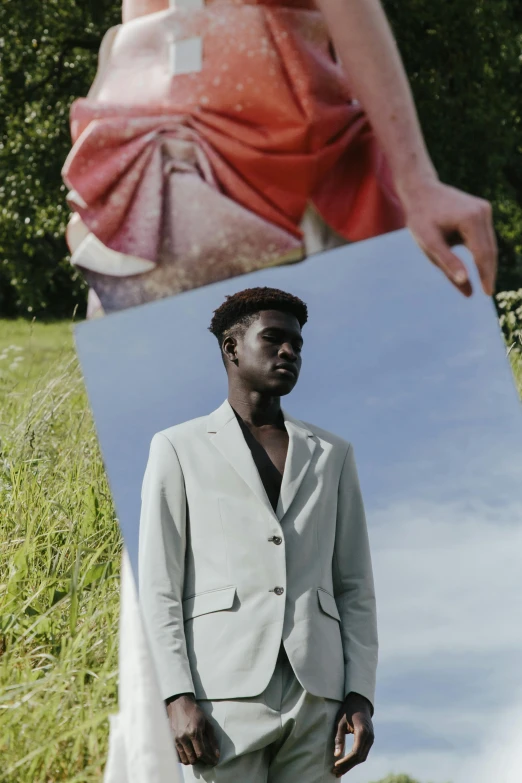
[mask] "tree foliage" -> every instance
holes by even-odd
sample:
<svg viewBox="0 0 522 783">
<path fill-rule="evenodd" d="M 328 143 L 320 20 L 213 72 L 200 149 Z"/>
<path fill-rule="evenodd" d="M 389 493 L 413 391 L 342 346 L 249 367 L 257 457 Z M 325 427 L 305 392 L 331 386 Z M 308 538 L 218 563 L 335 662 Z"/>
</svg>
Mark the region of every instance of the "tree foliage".
<svg viewBox="0 0 522 783">
<path fill-rule="evenodd" d="M 68 114 L 71 101 L 86 93 L 94 77 L 100 40 L 106 28 L 120 20 L 120 4 L 109 0 L 4 0 L 0 6 L 0 179 L 0 313 L 57 317 L 71 316 L 76 304 L 85 309 L 86 288 L 82 278 L 69 264 L 64 234 L 69 212 L 61 179 L 61 168 L 70 148 Z"/>
<path fill-rule="evenodd" d="M 2 0 L 0 14 L 0 315 L 70 316 L 78 304 L 80 316 L 85 310 L 86 288 L 82 278 L 69 263 L 64 235 L 68 214 L 60 171 L 70 147 L 68 112 L 72 100 L 86 94 L 95 74 L 99 44 L 106 29 L 120 21 L 120 3 L 108 0 Z M 443 180 L 493 200 L 501 250 L 500 290 L 519 288 L 522 284 L 522 203 L 521 62 L 522 0 L 455 0 L 439 4 L 430 0 L 384 0 L 409 74 L 428 145 Z"/>
</svg>

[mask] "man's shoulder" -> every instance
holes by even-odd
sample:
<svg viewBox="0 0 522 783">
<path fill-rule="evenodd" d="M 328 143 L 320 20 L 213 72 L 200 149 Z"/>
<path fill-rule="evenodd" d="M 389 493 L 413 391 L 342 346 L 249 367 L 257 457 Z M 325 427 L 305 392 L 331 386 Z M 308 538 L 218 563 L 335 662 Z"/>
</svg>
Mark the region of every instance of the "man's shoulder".
<svg viewBox="0 0 522 783">
<path fill-rule="evenodd" d="M 204 415 L 166 428 L 156 433 L 155 437 L 160 436 L 164 436 L 175 446 L 180 443 L 206 433 L 208 415 Z"/>
<path fill-rule="evenodd" d="M 308 429 L 317 437 L 333 446 L 341 449 L 346 452 L 351 447 L 351 443 L 349 441 L 337 434 L 320 427 L 312 423 L 303 420 L 299 420 L 304 427 Z"/>
</svg>

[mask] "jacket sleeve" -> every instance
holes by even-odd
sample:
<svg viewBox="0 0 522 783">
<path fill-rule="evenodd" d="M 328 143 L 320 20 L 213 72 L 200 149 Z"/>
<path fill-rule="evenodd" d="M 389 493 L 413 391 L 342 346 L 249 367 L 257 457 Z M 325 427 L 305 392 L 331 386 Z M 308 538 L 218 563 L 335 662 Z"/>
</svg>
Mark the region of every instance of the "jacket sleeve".
<svg viewBox="0 0 522 783">
<path fill-rule="evenodd" d="M 139 596 L 143 619 L 157 674 L 163 699 L 181 693 L 195 693 L 187 653 L 183 621 L 182 604 L 186 542 L 186 496 L 182 470 L 174 447 L 164 434 L 158 433 L 152 439 L 148 461 L 143 481 L 139 541 Z"/>
<path fill-rule="evenodd" d="M 333 562 L 334 594 L 341 619 L 341 630 L 345 667 L 345 694 L 356 692 L 367 698 L 374 705 L 378 645 L 375 594 L 368 535 L 363 503 L 352 446 L 350 445 L 346 454 L 339 482 L 336 533 Z"/>
</svg>

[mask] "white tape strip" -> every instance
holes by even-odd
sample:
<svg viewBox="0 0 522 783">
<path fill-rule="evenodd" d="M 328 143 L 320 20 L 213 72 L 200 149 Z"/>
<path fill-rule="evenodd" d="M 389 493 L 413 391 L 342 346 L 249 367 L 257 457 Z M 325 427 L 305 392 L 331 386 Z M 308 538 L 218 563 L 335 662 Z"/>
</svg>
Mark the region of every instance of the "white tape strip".
<svg viewBox="0 0 522 783">
<path fill-rule="evenodd" d="M 204 0 L 170 0 L 169 5 L 172 10 L 178 9 L 185 10 L 202 10 L 205 5 Z"/>
<path fill-rule="evenodd" d="M 92 233 L 88 233 L 74 251 L 71 258 L 71 264 L 99 273 L 117 277 L 124 277 L 142 274 L 151 270 L 156 266 L 153 262 L 114 251 L 107 247 Z"/>
<path fill-rule="evenodd" d="M 170 55 L 170 71 L 172 75 L 186 74 L 202 71 L 202 40 L 199 36 L 187 39 L 170 43 L 169 49 Z M 196 11 L 204 9 L 205 5 L 204 0 L 169 0 L 169 8 L 174 9 Z"/>
<path fill-rule="evenodd" d="M 194 37 L 170 43 L 170 70 L 172 75 L 185 74 L 202 71 L 202 37 Z"/>
</svg>

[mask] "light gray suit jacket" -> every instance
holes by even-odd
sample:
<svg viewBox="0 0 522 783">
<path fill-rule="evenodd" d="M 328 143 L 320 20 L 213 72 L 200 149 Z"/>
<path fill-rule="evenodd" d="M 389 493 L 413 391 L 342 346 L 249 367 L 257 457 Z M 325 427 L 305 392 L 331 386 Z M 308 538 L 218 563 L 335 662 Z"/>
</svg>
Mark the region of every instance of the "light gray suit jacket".
<svg viewBox="0 0 522 783">
<path fill-rule="evenodd" d="M 259 696 L 272 676 L 282 640 L 297 678 L 306 691 L 321 697 L 342 700 L 349 691 L 359 692 L 373 703 L 377 660 L 377 639 L 374 589 L 366 523 L 352 446 L 338 436 L 283 414 L 290 441 L 276 514 L 273 510 L 231 405 L 226 400 L 215 412 L 159 432 L 153 437 L 143 484 L 139 550 L 140 601 L 163 698 L 187 691 L 209 700 Z"/>
</svg>

